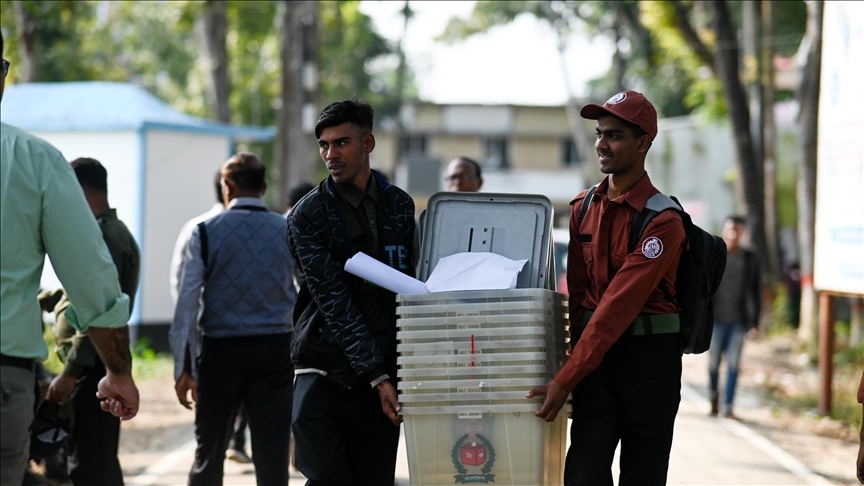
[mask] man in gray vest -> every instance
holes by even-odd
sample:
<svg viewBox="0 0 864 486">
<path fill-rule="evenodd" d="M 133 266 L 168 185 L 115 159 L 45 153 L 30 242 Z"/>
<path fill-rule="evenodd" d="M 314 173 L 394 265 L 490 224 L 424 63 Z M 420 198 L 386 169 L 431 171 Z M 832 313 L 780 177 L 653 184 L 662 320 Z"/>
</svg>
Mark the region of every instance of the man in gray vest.
<svg viewBox="0 0 864 486">
<path fill-rule="evenodd" d="M 189 480 L 190 485 L 222 485 L 223 465 L 228 439 L 240 401 L 246 403 L 252 440 L 252 451 L 258 484 L 287 485 L 293 371 L 289 351 L 293 329 L 292 311 L 296 294 L 291 281 L 295 263 L 286 248 L 285 235 L 287 224 L 285 218 L 267 210 L 261 199 L 266 189 L 266 167 L 257 155 L 239 152 L 222 166 L 222 190 L 229 207 L 225 212 L 203 222 L 196 227 L 186 248 L 178 298 L 170 333 L 171 346 L 175 362 L 175 387 L 180 404 L 191 409 L 188 393 L 196 404 L 195 430 L 198 444 Z"/>
</svg>

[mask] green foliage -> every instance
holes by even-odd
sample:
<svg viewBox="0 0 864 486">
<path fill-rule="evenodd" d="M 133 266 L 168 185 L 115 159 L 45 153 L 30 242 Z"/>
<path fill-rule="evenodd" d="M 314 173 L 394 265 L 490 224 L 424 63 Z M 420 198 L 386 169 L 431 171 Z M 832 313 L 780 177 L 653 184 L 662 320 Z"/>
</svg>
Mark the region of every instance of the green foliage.
<svg viewBox="0 0 864 486">
<path fill-rule="evenodd" d="M 860 343 L 855 346 L 848 347 L 840 350 L 834 355 L 834 362 L 837 367 L 850 367 L 860 369 L 864 366 L 864 343 Z"/>
<path fill-rule="evenodd" d="M 172 355 L 165 353 L 156 353 L 151 347 L 149 338 L 144 338 L 138 339 L 132 348 L 132 370 L 133 378 L 137 381 L 143 381 L 169 378 L 173 377 L 174 364 Z"/>
<path fill-rule="evenodd" d="M 523 1 L 498 1 L 489 1 L 477 2 L 469 18 L 454 17 L 450 19 L 444 31 L 436 40 L 452 44 L 477 34 L 486 32 L 493 27 L 507 24 L 513 21 L 519 14 L 526 13 L 542 19 L 547 19 L 547 14 L 542 5 L 549 2 Z"/>
<path fill-rule="evenodd" d="M 159 2 L 136 1 L 120 2 L 68 1 L 23 1 L 23 6 L 36 22 L 36 49 L 40 81 L 104 80 L 133 82 L 146 88 L 181 111 L 202 117 L 213 117 L 205 96 L 206 76 L 194 30 L 195 21 L 202 11 L 202 2 L 187 1 Z M 374 31 L 370 18 L 359 11 L 357 1 L 320 2 L 319 46 L 320 94 L 322 102 L 357 95 L 371 101 L 381 114 L 396 114 L 391 78 L 396 66 L 374 67 L 378 59 L 393 55 L 393 50 L 386 40 Z M 229 100 L 233 123 L 274 126 L 281 87 L 281 62 L 276 19 L 277 1 L 228 1 L 227 8 L 228 32 L 226 37 L 232 93 Z M 15 67 L 20 66 L 18 23 L 13 2 L 0 2 L 5 56 Z M 21 82 L 21 71 L 12 68 L 7 83 Z M 409 91 L 415 91 L 409 77 Z"/>
<path fill-rule="evenodd" d="M 64 365 L 55 351 L 55 338 L 51 326 L 44 326 L 43 331 L 43 338 L 45 339 L 48 349 L 48 358 L 43 363 L 43 365 L 48 372 L 56 375 L 61 373 L 64 367 Z"/>
<path fill-rule="evenodd" d="M 572 32 L 584 32 L 591 36 L 612 35 L 616 30 L 624 45 L 619 52 L 626 62 L 625 84 L 644 92 L 654 103 L 660 113 L 668 117 L 686 115 L 693 112 L 709 120 L 716 120 L 726 115 L 726 106 L 721 85 L 710 69 L 684 39 L 675 20 L 675 9 L 672 1 L 637 2 L 633 1 L 497 1 L 477 2 L 469 18 L 452 18 L 438 40 L 451 43 L 511 22 L 520 14 L 532 15 L 553 25 L 563 43 Z M 795 53 L 805 30 L 806 10 L 802 1 L 771 2 L 775 13 L 775 36 L 771 39 L 778 55 L 787 56 Z M 711 51 L 715 50 L 715 35 L 708 26 L 708 18 L 697 2 L 683 1 L 682 6 L 688 11 L 689 21 L 703 44 Z M 611 71 L 589 83 L 589 99 L 604 99 L 617 89 L 616 75 Z M 729 2 L 733 24 L 740 28 L 741 2 Z"/>
</svg>

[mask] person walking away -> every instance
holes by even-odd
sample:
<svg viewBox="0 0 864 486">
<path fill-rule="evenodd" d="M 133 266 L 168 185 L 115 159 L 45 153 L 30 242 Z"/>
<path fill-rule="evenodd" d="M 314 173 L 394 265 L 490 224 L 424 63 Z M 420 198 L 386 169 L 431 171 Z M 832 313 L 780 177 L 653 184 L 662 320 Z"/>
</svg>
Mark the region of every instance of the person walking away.
<svg viewBox="0 0 864 486">
<path fill-rule="evenodd" d="M 197 225 L 186 248 L 177 304 L 169 335 L 175 366 L 175 390 L 180 404 L 191 410 L 190 396 L 195 403 L 195 431 L 197 443 L 194 463 L 189 475 L 189 485 L 222 485 L 226 449 L 240 402 L 244 403 L 248 412 L 254 466 L 258 484 L 287 485 L 293 371 L 289 354 L 293 325 L 291 314 L 296 295 L 291 280 L 295 264 L 285 245 L 286 219 L 267 210 L 261 198 L 266 190 L 266 167 L 259 157 L 250 153 L 237 153 L 222 166 L 222 193 L 229 206 L 226 211 Z"/>
<path fill-rule="evenodd" d="M 744 217 L 732 214 L 726 219 L 721 235 L 727 247 L 727 260 L 724 274 L 715 298 L 714 325 L 709 352 L 709 392 L 712 416 L 717 416 L 720 411 L 719 402 L 719 370 L 722 357 L 726 357 L 728 371 L 724 397 L 723 415 L 727 418 L 734 418 L 733 405 L 744 341 L 747 336 L 755 337 L 758 331 L 758 326 L 761 309 L 761 276 L 760 263 L 756 254 L 741 245 L 746 227 Z"/>
<path fill-rule="evenodd" d="M 46 399 L 64 404 L 71 399 L 75 418 L 75 426 L 66 443 L 69 477 L 75 485 L 123 485 L 123 473 L 117 456 L 120 436 L 120 420 L 102 411 L 96 395 L 98 383 L 106 374 L 105 367 L 87 334 L 75 330 L 67 321 L 65 313 L 71 302 L 64 296 L 54 308 L 55 318 L 54 334 L 59 356 L 65 358 L 63 371 L 50 383 Z M 129 305 L 131 313 L 139 281 L 140 267 L 140 252 L 134 238 L 124 223 L 117 218 L 116 210 L 110 207 L 108 200 L 107 172 L 100 162 L 91 158 L 79 158 L 70 162 L 89 206 L 98 223 L 119 277 L 120 289 L 130 297 Z"/>
<path fill-rule="evenodd" d="M 215 189 L 217 202 L 207 211 L 188 220 L 182 227 L 175 242 L 169 277 L 170 289 L 173 303 L 176 307 L 179 291 L 180 278 L 184 264 L 185 248 L 192 236 L 192 232 L 198 224 L 224 212 L 225 204 L 222 193 L 221 170 L 215 173 Z M 236 416 L 229 446 L 226 454 L 226 458 L 241 464 L 248 464 L 253 462 L 245 452 L 245 432 L 247 428 L 248 418 L 242 402 Z"/>
<path fill-rule="evenodd" d="M 582 191 L 572 202 L 567 273 L 573 346 L 569 359 L 551 382 L 530 391 L 526 397 L 547 396 L 537 415 L 548 422 L 554 420 L 572 391 L 571 445 L 565 458 L 564 481 L 566 485 L 613 485 L 611 468 L 617 444 L 621 443 L 619 486 L 666 484 L 674 424 L 680 400 L 681 358 L 680 324 L 675 303 L 666 299 L 664 289 L 674 295 L 677 266 L 685 243 L 685 231 L 680 215 L 675 211 L 662 211 L 647 225 L 635 247 L 630 248 L 631 219 L 657 191 L 645 170 L 645 158 L 657 133 L 657 114 L 652 104 L 640 93 L 624 90 L 601 105 L 589 104 L 580 109 L 582 118 L 596 120 L 595 141 L 601 172 L 607 175 L 594 191 L 583 220 L 579 218 L 581 206 L 589 191 Z"/>
</svg>

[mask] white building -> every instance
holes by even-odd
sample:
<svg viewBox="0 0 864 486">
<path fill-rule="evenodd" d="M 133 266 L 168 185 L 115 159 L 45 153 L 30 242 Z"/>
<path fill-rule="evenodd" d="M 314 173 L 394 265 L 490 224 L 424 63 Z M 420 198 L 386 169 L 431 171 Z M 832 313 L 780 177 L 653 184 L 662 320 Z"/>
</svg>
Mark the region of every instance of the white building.
<svg viewBox="0 0 864 486">
<path fill-rule="evenodd" d="M 159 349 L 167 340 L 167 327 L 173 316 L 173 305 L 169 293 L 168 276 L 174 242 L 184 222 L 210 208 L 215 203 L 214 178 L 217 170 L 233 152 L 235 140 L 270 140 L 275 135 L 272 128 L 238 127 L 206 120 L 178 112 L 142 88 L 132 84 L 104 82 L 72 82 L 68 83 L 34 83 L 9 86 L 5 91 L 0 114 L 4 123 L 16 126 L 44 139 L 58 148 L 69 162 L 79 157 L 91 157 L 100 161 L 108 171 L 109 201 L 138 242 L 142 256 L 141 279 L 131 323 L 138 336 L 148 336 Z M 42 279 L 44 288 L 58 287 L 59 282 L 48 264 Z"/>
</svg>

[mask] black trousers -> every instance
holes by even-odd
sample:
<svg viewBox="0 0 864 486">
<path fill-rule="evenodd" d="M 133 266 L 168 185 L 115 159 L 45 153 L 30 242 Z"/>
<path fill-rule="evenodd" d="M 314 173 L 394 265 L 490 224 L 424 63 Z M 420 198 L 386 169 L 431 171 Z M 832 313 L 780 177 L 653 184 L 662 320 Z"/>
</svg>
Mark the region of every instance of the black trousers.
<svg viewBox="0 0 864 486">
<path fill-rule="evenodd" d="M 307 486 L 355 486 L 364 485 L 377 486 L 394 485 L 396 458 L 400 429 L 392 424 L 381 409 L 380 400 L 376 390 L 362 383 L 350 390 L 327 378 L 317 374 L 311 373 L 298 375 L 295 380 L 292 428 L 295 441 L 295 465 L 307 478 Z"/>
<path fill-rule="evenodd" d="M 100 485 L 111 486 L 124 484 L 122 471 L 118 458 L 118 450 L 120 431 L 120 419 L 101 409 L 100 401 L 96 396 L 99 381 L 107 374 L 102 362 L 97 360 L 97 365 L 89 369 L 84 377 L 76 386 L 70 398 L 72 402 L 75 416 L 74 430 L 67 440 L 69 477 L 75 485 Z"/>
<path fill-rule="evenodd" d="M 613 486 L 611 467 L 615 450 L 620 439 L 621 445 L 619 486 L 641 485 L 645 486 L 666 484 L 674 424 L 680 401 L 681 373 L 682 369 L 679 339 L 677 333 L 649 336 L 624 337 L 610 348 L 599 367 L 578 384 L 573 393 L 573 420 L 571 428 L 571 445 L 566 457 L 564 482 L 568 486 Z"/>
<path fill-rule="evenodd" d="M 245 433 L 248 423 L 248 418 L 245 406 L 241 401 L 234 423 L 233 433 L 232 433 L 229 446 L 231 449 L 245 452 Z"/>
<path fill-rule="evenodd" d="M 239 338 L 209 339 L 205 336 L 198 362 L 198 377 L 197 384 L 198 402 L 196 406 L 195 429 L 197 444 L 194 463 L 189 476 L 189 486 L 213 486 L 222 484 L 225 454 L 240 403 L 244 402 L 248 414 L 252 448 L 252 456 L 258 485 L 265 486 L 275 485 L 286 486 L 289 480 L 288 465 L 290 428 L 291 421 L 293 368 L 289 354 L 290 345 L 276 338 L 270 345 L 260 339 Z M 242 346 L 243 341 L 255 343 L 250 346 Z"/>
</svg>

